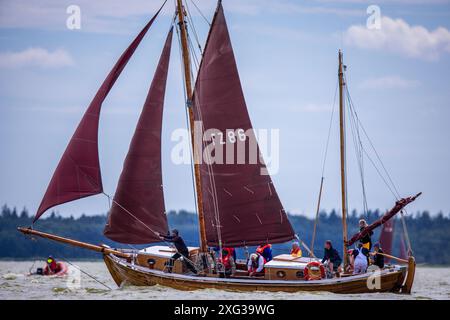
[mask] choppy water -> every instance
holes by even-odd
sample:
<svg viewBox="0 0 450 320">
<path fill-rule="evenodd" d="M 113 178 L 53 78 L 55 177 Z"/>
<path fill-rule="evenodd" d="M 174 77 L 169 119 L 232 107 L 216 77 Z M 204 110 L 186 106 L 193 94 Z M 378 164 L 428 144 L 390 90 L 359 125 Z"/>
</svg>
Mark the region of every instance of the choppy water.
<svg viewBox="0 0 450 320">
<path fill-rule="evenodd" d="M 0 261 L 0 300 L 11 299 L 138 299 L 237 299 L 245 300 L 252 299 L 381 299 L 450 299 L 450 268 L 418 267 L 412 294 L 408 295 L 400 295 L 388 293 L 379 293 L 359 295 L 340 295 L 322 292 L 298 293 L 285 293 L 281 292 L 271 293 L 263 292 L 241 293 L 231 292 L 209 289 L 187 292 L 159 286 L 147 287 L 129 287 L 118 288 L 113 281 L 103 262 L 73 262 L 84 271 L 94 276 L 100 281 L 113 289 L 111 290 L 82 273 L 77 277 L 78 270 L 70 266 L 70 276 L 60 277 L 26 276 L 34 261 Z M 44 265 L 43 261 L 35 262 L 34 269 Z"/>
</svg>

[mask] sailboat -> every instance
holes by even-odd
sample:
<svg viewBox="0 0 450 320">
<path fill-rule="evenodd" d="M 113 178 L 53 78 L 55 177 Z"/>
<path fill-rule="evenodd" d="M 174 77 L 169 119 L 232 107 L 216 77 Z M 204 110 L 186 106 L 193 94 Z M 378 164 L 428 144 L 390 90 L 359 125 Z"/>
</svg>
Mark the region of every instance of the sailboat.
<svg viewBox="0 0 450 320">
<path fill-rule="evenodd" d="M 182 0 L 177 0 L 173 24 L 169 31 L 122 170 L 103 234 L 110 239 L 122 244 L 155 244 L 141 250 L 125 248 L 112 248 L 105 245 L 95 245 L 36 230 L 32 227 L 18 227 L 19 231 L 28 235 L 37 236 L 99 252 L 117 286 L 127 284 L 141 286 L 161 285 L 183 290 L 211 288 L 241 291 L 326 291 L 340 293 L 384 292 L 388 291 L 410 293 L 413 282 L 415 269 L 414 257 L 410 257 L 408 266 L 392 265 L 376 273 L 372 272 L 356 275 L 341 273 L 339 277 L 305 280 L 304 271 L 310 262 L 321 263 L 314 255 L 299 258 L 284 254 L 275 257 L 265 265 L 265 272 L 263 277 L 249 277 L 245 261 L 236 260 L 236 272 L 229 277 L 221 277 L 217 258 L 211 254 L 211 247 L 242 247 L 271 243 L 283 243 L 297 239 L 261 155 L 247 109 L 221 0 L 217 4 L 195 81 L 192 75 L 186 5 Z M 161 137 L 165 89 L 174 27 L 180 38 L 189 129 L 191 134 L 193 175 L 199 226 L 199 247 L 189 247 L 189 260 L 201 271 L 198 275 L 190 274 L 179 260 L 175 262 L 172 272 L 167 272 L 167 261 L 177 250 L 161 243 L 160 235 L 168 232 L 161 167 Z M 104 194 L 98 152 L 98 130 L 101 106 L 108 93 L 165 4 L 162 6 L 124 52 L 108 75 L 82 118 L 55 171 L 36 214 L 33 224 L 51 207 L 97 194 Z M 341 157 L 344 251 L 344 257 L 347 251 L 346 200 L 343 105 L 344 87 L 342 53 L 339 51 L 339 67 L 341 130 Z M 225 145 L 227 154 L 227 163 L 209 162 L 211 154 L 204 151 L 216 143 Z M 385 214 L 387 221 L 417 197 L 398 199 L 396 205 Z M 261 161 L 246 161 L 253 156 L 248 148 L 244 148 L 244 161 L 238 158 L 241 154 L 228 151 L 240 145 L 251 146 Z M 194 134 L 195 127 L 199 127 L 204 136 L 198 143 Z M 206 160 L 201 160 L 206 153 Z"/>
</svg>

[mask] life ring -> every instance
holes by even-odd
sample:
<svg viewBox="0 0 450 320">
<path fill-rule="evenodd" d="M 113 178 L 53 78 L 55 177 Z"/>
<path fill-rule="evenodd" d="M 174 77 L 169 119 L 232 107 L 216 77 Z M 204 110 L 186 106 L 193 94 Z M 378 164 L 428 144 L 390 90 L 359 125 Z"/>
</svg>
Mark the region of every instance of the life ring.
<svg viewBox="0 0 450 320">
<path fill-rule="evenodd" d="M 325 278 L 325 270 L 324 265 L 317 261 L 312 261 L 307 264 L 304 270 L 304 279 L 307 280 L 319 280 Z"/>
</svg>

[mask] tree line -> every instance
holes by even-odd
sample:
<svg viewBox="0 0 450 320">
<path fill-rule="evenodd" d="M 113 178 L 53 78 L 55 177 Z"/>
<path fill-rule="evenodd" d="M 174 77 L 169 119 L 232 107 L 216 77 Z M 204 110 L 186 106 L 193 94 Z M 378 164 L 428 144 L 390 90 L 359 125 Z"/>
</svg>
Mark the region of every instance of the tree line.
<svg viewBox="0 0 450 320">
<path fill-rule="evenodd" d="M 26 209 L 18 210 L 5 205 L 1 208 L 0 219 L 0 259 L 42 259 L 49 255 L 57 257 L 75 259 L 97 259 L 102 257 L 98 253 L 58 243 L 44 239 L 26 236 L 17 231 L 17 226 L 30 226 L 33 219 Z M 405 218 L 412 249 L 417 262 L 433 265 L 450 265 L 450 251 L 443 250 L 450 241 L 450 216 L 442 213 L 431 215 L 426 211 L 406 215 Z M 106 220 L 106 214 L 91 216 L 82 215 L 77 218 L 71 217 L 64 217 L 52 211 L 46 218 L 42 218 L 35 223 L 34 228 L 39 230 L 82 241 L 95 244 L 106 244 L 112 247 L 128 248 L 128 245 L 115 243 L 103 236 L 103 230 Z M 337 211 L 333 210 L 329 212 L 321 212 L 319 216 L 314 251 L 317 257 L 322 257 L 323 251 L 323 243 L 327 240 L 331 240 L 338 251 L 342 254 L 342 220 Z M 197 246 L 199 237 L 197 215 L 184 210 L 177 211 L 171 211 L 167 214 L 170 228 L 177 228 L 180 232 L 188 246 Z M 291 223 L 301 240 L 310 246 L 314 220 L 301 215 L 288 215 Z M 347 218 L 349 237 L 358 231 L 358 222 L 362 217 L 370 223 L 378 219 L 382 214 L 379 210 L 374 210 L 361 215 L 354 210 Z M 403 233 L 402 223 L 396 218 L 393 248 L 393 254 L 398 256 L 400 249 L 400 239 Z M 274 254 L 278 254 L 288 252 L 291 243 L 273 245 Z M 372 238 L 374 243 L 378 241 L 381 228 L 377 228 Z M 245 249 L 241 248 L 237 250 L 239 256 L 243 257 Z M 135 248 L 142 248 L 146 246 L 135 246 Z M 247 248 L 251 252 L 255 248 Z"/>
</svg>

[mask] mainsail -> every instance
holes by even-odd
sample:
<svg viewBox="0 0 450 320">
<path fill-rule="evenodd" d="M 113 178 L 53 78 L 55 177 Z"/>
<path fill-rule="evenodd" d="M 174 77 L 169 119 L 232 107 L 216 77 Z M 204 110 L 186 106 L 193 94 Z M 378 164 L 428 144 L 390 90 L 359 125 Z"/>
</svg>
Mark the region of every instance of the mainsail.
<svg viewBox="0 0 450 320">
<path fill-rule="evenodd" d="M 130 45 L 124 52 L 108 75 L 99 89 L 80 122 L 65 151 L 54 173 L 39 207 L 33 222 L 34 222 L 48 209 L 57 205 L 90 196 L 98 194 L 103 192 L 103 188 L 99 161 L 98 148 L 98 131 L 100 111 L 103 102 L 129 60 L 158 15 L 165 3 L 141 31 Z"/>
<path fill-rule="evenodd" d="M 394 231 L 395 223 L 395 219 L 391 219 L 391 220 L 386 221 L 383 225 L 380 235 L 379 240 L 380 245 L 384 253 L 391 255 L 393 254 L 392 250 L 393 244 Z M 389 262 L 390 259 L 386 256 L 384 261 Z"/>
<path fill-rule="evenodd" d="M 154 232 L 166 234 L 168 230 L 167 219 L 165 213 L 162 179 L 161 158 L 161 135 L 164 99 L 170 54 L 173 30 L 171 29 L 168 35 L 141 114 L 126 158 L 104 232 L 107 237 L 117 242 L 133 244 L 141 244 L 161 241 Z"/>
<path fill-rule="evenodd" d="M 221 3 L 219 1 L 207 42 L 194 90 L 193 105 L 196 122 L 200 123 L 207 141 L 203 141 L 204 155 L 214 148 L 216 154 L 204 157 L 200 167 L 202 190 L 196 190 L 203 193 L 203 206 L 205 217 L 205 224 L 208 246 L 222 245 L 231 246 L 258 245 L 265 242 L 280 243 L 293 239 L 295 235 L 269 175 L 265 173 L 267 169 L 262 159 L 246 106 L 232 47 Z M 222 146 L 223 157 L 218 148 Z M 259 160 L 254 162 L 255 156 Z"/>
</svg>

